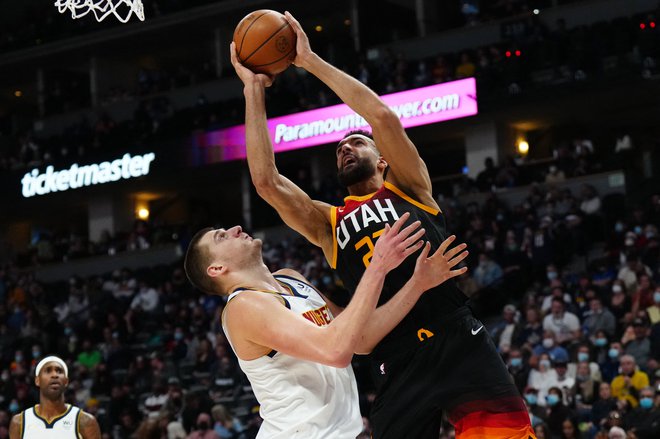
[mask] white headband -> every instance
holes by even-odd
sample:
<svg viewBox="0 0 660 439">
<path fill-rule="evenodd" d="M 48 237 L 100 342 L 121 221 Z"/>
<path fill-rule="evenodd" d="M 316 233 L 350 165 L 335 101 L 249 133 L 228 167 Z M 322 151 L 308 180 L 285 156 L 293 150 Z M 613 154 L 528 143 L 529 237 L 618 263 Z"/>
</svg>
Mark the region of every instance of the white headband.
<svg viewBox="0 0 660 439">
<path fill-rule="evenodd" d="M 43 358 L 37 365 L 35 371 L 35 376 L 38 376 L 42 368 L 49 362 L 55 362 L 57 363 L 63 368 L 65 377 L 68 377 L 68 369 L 65 363 L 61 358 L 54 356 L 50 356 Z"/>
</svg>

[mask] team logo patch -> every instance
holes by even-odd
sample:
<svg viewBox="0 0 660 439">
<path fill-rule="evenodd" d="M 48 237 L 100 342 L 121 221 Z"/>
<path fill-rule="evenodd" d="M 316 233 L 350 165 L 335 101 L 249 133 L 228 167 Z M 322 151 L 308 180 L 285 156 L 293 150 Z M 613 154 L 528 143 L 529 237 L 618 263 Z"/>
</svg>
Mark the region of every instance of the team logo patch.
<svg viewBox="0 0 660 439">
<path fill-rule="evenodd" d="M 417 335 L 420 341 L 424 341 L 434 336 L 434 333 L 426 329 L 422 328 L 420 328 L 417 333 Z"/>
</svg>

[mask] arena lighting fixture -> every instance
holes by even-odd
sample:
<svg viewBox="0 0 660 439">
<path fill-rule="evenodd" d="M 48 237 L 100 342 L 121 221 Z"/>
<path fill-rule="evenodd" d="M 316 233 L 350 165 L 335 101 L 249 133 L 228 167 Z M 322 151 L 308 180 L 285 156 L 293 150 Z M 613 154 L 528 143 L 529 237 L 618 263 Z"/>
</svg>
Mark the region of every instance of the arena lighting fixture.
<svg viewBox="0 0 660 439">
<path fill-rule="evenodd" d="M 518 152 L 523 156 L 528 154 L 529 150 L 529 145 L 527 141 L 522 139 L 518 141 L 517 148 Z"/>
<path fill-rule="evenodd" d="M 18 97 L 22 97 L 23 94 L 21 90 L 17 90 L 14 92 L 14 96 L 18 98 Z"/>
<path fill-rule="evenodd" d="M 144 208 L 140 208 L 137 213 L 138 218 L 145 221 L 149 219 L 150 213 L 149 209 L 142 207 Z"/>
<path fill-rule="evenodd" d="M 316 33 L 317 32 L 321 32 L 323 31 L 323 27 L 321 25 L 317 25 L 315 28 Z"/>
</svg>

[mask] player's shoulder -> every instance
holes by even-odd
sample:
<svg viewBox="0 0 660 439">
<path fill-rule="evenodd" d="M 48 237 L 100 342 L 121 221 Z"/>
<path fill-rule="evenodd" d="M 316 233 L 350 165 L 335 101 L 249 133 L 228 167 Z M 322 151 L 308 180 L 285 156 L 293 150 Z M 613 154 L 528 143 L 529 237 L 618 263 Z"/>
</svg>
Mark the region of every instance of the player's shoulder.
<svg viewBox="0 0 660 439">
<path fill-rule="evenodd" d="M 83 427 L 90 424 L 90 423 L 94 423 L 97 422 L 95 416 L 90 413 L 86 412 L 82 409 L 78 407 L 79 413 L 79 418 L 80 426 Z"/>
<path fill-rule="evenodd" d="M 223 312 L 223 317 L 242 318 L 242 316 L 248 317 L 255 314 L 266 311 L 274 306 L 280 306 L 283 300 L 280 295 L 273 293 L 269 293 L 257 290 L 245 289 L 230 299 Z"/>
<path fill-rule="evenodd" d="M 302 274 L 295 270 L 288 268 L 283 268 L 273 273 L 274 276 L 281 276 L 288 277 L 305 282 L 305 283 L 309 283 L 309 282 Z"/>
<path fill-rule="evenodd" d="M 24 416 L 25 411 L 22 411 L 12 416 L 11 421 L 11 425 L 18 426 L 19 426 L 22 424 Z"/>
</svg>

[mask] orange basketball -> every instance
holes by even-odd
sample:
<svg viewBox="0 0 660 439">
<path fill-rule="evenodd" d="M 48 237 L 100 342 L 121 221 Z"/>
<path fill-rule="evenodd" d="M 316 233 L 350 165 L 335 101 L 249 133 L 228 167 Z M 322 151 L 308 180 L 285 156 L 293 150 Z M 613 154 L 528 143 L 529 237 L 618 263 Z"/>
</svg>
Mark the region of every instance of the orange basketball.
<svg viewBox="0 0 660 439">
<path fill-rule="evenodd" d="M 292 62 L 295 57 L 296 35 L 282 13 L 271 10 L 256 10 L 249 14 L 241 20 L 235 29 L 233 39 L 239 61 L 244 65 L 256 73 L 264 73 L 270 75 L 275 75 L 285 70 Z"/>
</svg>

